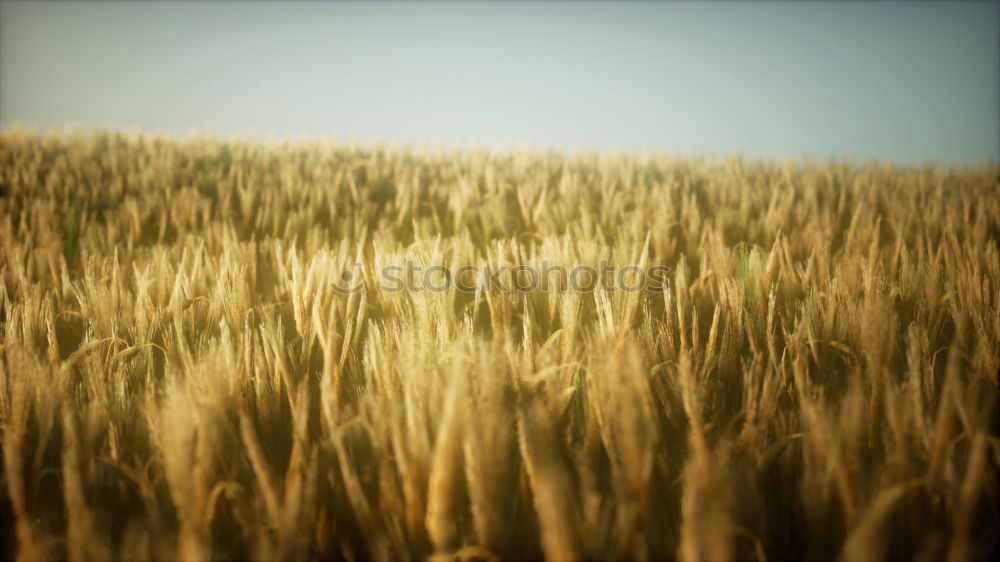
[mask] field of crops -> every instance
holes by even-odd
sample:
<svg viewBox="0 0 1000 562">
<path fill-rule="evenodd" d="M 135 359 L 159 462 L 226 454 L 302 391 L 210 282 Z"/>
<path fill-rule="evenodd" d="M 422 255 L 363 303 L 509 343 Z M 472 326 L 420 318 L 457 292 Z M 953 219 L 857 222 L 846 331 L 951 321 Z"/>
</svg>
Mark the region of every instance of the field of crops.
<svg viewBox="0 0 1000 562">
<path fill-rule="evenodd" d="M 191 138 L 181 141 L 129 133 L 39 133 L 11 128 L 0 135 L 0 414 L 2 449 L 0 540 L 4 555 L 24 560 L 391 559 L 781 559 L 986 558 L 1000 537 L 998 377 L 1000 359 L 1000 168 L 701 159 L 642 154 L 540 152 Z M 569 286 L 562 279 L 521 289 L 513 267 L 670 267 L 664 287 Z M 405 264 L 499 270 L 495 285 L 391 290 L 378 279 L 387 267 Z"/>
</svg>

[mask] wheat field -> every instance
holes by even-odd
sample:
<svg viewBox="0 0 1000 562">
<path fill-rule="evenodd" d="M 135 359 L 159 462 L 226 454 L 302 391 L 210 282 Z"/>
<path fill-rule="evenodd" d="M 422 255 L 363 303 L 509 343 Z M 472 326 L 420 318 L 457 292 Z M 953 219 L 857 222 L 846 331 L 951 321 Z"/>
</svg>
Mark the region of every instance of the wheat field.
<svg viewBox="0 0 1000 562">
<path fill-rule="evenodd" d="M 1000 167 L 693 158 L 645 154 L 487 149 L 189 137 L 181 140 L 129 132 L 49 133 L 13 128 L 0 135 L 0 422 L 2 426 L 2 554 L 20 560 L 598 559 L 602 560 L 985 559 L 1000 537 L 998 377 L 1000 366 Z M 666 291 L 577 290 L 559 285 L 525 291 L 386 291 L 376 282 L 379 268 L 405 261 L 446 266 L 657 264 L 671 268 Z M 347 293 L 332 288 L 356 262 L 365 289 Z"/>
</svg>

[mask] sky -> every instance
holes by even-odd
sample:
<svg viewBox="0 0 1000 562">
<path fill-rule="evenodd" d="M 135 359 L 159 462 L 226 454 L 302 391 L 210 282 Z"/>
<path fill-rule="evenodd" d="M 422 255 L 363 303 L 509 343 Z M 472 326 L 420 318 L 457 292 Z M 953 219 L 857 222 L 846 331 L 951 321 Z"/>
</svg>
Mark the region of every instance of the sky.
<svg viewBox="0 0 1000 562">
<path fill-rule="evenodd" d="M 754 157 L 847 157 L 954 163 L 1000 160 L 1000 2 L 941 3 L 929 2 L 634 2 L 474 2 L 367 3 L 354 2 L 11 2 L 0 2 L 0 125 L 122 127 L 179 135 L 194 130 L 282 137 L 308 135 L 350 140 L 655 151 L 685 155 L 741 154 Z"/>
</svg>

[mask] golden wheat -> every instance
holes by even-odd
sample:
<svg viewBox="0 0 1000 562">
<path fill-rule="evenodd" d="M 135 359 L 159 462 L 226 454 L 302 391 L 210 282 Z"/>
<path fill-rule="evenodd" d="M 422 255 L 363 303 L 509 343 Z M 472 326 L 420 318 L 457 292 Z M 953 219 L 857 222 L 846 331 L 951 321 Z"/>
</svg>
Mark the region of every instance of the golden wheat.
<svg viewBox="0 0 1000 562">
<path fill-rule="evenodd" d="M 22 560 L 173 559 L 625 559 L 910 558 L 985 559 L 1000 537 L 998 378 L 1000 370 L 1000 168 L 709 159 L 676 159 L 656 155 L 511 151 L 155 137 L 111 132 L 46 134 L 12 128 L 0 136 L 0 421 L 2 425 L 2 536 L 5 554 Z M 510 294 L 489 290 L 389 291 L 379 284 L 379 271 L 409 261 L 428 267 L 634 264 L 671 267 L 669 291 L 585 291 L 559 284 Z M 362 276 L 366 288 L 348 295 L 331 289 L 345 270 Z"/>
</svg>

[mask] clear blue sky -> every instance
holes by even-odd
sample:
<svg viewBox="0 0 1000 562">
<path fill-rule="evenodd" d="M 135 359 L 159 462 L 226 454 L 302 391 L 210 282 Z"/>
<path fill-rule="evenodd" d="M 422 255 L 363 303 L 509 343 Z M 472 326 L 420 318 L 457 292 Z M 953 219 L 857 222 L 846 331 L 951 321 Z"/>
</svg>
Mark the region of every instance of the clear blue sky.
<svg viewBox="0 0 1000 562">
<path fill-rule="evenodd" d="M 1000 3 L 815 2 L 671 3 L 339 3 L 189 2 L 4 2 L 0 8 L 0 122 L 28 125 L 139 126 L 142 130 L 181 133 L 191 129 L 285 135 L 332 135 L 342 139 L 412 141 L 658 150 L 675 153 L 742 154 L 753 156 L 848 155 L 907 161 L 971 162 L 980 159 L 1000 160 Z"/>
</svg>

